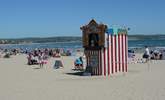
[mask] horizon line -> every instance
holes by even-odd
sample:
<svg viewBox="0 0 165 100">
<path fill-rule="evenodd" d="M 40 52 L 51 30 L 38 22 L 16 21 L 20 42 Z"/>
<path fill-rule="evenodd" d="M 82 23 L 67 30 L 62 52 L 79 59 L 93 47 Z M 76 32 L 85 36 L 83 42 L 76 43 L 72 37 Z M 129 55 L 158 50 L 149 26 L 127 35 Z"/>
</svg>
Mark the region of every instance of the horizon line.
<svg viewBox="0 0 165 100">
<path fill-rule="evenodd" d="M 72 36 L 74 35 L 70 36 L 72 35 L 67 35 L 59 36 L 61 35 L 57 36 L 47 36 L 49 37 L 43 36 L 40 37 L 38 36 L 23 37 L 9 37 L 11 38 L 7 37 L 9 38 L 1 37 L 0 39 L 20 39 L 33 38 L 46 38 L 59 37 L 83 37 L 79 35 Z M 127 34 L 130 36 L 140 35 L 138 36 L 142 35 L 141 36 L 143 35 L 144 36 L 150 36 L 161 35 L 165 35 L 165 34 Z"/>
</svg>

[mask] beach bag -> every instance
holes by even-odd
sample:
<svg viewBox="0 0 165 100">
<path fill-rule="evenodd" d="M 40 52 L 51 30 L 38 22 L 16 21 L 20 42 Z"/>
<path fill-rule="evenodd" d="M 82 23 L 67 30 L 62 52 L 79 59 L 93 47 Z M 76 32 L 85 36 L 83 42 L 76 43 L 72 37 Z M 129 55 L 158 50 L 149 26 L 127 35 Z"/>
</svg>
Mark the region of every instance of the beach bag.
<svg viewBox="0 0 165 100">
<path fill-rule="evenodd" d="M 62 61 L 60 60 L 56 60 L 54 65 L 54 69 L 60 69 L 58 68 L 63 67 Z"/>
</svg>

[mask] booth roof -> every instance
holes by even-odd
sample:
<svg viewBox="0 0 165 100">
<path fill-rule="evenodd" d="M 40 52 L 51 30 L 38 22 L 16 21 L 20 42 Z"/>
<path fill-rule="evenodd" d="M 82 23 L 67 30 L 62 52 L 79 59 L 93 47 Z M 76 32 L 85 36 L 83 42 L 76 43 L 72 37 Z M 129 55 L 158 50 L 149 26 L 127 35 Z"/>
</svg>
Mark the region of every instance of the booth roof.
<svg viewBox="0 0 165 100">
<path fill-rule="evenodd" d="M 105 33 L 114 35 L 121 34 L 127 34 L 127 29 L 121 28 L 110 28 L 105 31 L 107 32 Z"/>
</svg>

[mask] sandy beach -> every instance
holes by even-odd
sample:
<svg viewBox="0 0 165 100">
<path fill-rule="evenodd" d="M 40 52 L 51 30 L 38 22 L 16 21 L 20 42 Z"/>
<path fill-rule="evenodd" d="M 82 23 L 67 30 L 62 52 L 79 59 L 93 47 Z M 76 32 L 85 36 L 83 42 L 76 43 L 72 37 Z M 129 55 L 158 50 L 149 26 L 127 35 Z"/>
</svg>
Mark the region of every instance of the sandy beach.
<svg viewBox="0 0 165 100">
<path fill-rule="evenodd" d="M 69 73 L 74 73 L 73 69 L 72 71 L 73 65 L 74 57 L 62 57 L 63 62 L 65 67 L 61 69 L 53 69 L 54 61 L 57 58 L 51 58 L 48 63 L 43 69 L 38 69 L 39 66 L 34 65 L 30 66 L 26 64 L 27 60 L 25 55 L 18 55 L 8 59 L 0 58 L 0 100 L 165 100 L 165 77 L 164 79 L 165 72 L 165 61 L 161 60 L 153 61 L 150 63 L 150 67 L 148 70 L 147 64 L 142 64 L 138 63 L 134 64 L 129 64 L 128 68 L 128 73 L 124 74 L 120 74 L 113 76 L 109 77 L 99 76 L 79 76 L 68 74 Z"/>
</svg>

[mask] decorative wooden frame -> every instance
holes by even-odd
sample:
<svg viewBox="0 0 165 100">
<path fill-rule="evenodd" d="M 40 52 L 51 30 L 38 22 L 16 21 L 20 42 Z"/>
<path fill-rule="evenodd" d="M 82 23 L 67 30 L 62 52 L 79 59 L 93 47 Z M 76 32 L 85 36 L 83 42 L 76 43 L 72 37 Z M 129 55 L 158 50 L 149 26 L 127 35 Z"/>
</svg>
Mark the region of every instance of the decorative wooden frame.
<svg viewBox="0 0 165 100">
<path fill-rule="evenodd" d="M 83 39 L 82 37 L 83 43 L 83 47 L 86 48 L 100 48 L 104 47 L 105 41 L 105 33 L 107 29 L 107 26 L 103 24 L 98 24 L 93 18 L 89 23 L 88 25 L 83 26 L 80 28 L 82 31 L 82 35 Z M 98 35 L 99 39 L 97 42 L 98 42 L 98 46 L 97 47 L 95 46 L 96 47 L 91 47 L 89 44 L 89 35 L 92 34 L 93 34 L 93 33 Z"/>
</svg>

